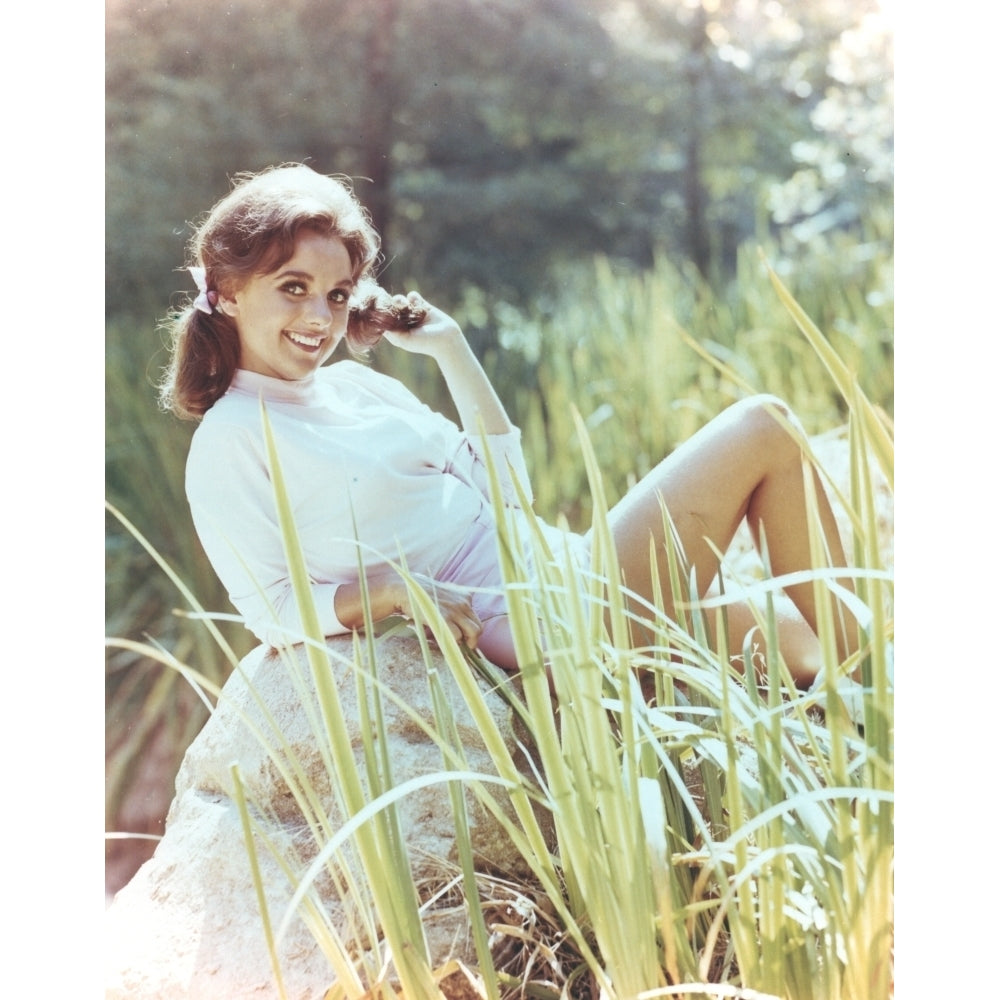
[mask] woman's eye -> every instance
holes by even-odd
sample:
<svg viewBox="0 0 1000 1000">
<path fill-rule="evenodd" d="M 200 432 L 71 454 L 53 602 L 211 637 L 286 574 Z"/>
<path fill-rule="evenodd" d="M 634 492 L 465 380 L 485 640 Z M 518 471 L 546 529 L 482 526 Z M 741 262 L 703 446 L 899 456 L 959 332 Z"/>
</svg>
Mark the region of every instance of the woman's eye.
<svg viewBox="0 0 1000 1000">
<path fill-rule="evenodd" d="M 304 286 L 299 282 L 289 282 L 282 286 L 282 290 L 289 294 L 297 296 L 304 294 Z"/>
<path fill-rule="evenodd" d="M 336 289 L 330 293 L 328 297 L 331 302 L 339 305 L 347 303 L 349 299 L 349 292 L 342 289 Z"/>
</svg>

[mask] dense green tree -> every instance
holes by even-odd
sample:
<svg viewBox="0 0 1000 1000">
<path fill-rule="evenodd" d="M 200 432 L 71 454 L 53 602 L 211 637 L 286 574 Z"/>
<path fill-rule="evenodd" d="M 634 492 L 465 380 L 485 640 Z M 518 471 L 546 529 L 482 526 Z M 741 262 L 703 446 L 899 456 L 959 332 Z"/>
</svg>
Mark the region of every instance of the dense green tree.
<svg viewBox="0 0 1000 1000">
<path fill-rule="evenodd" d="M 771 190 L 792 178 L 798 169 L 798 152 L 817 135 L 816 109 L 836 80 L 831 65 L 831 51 L 841 44 L 842 37 L 878 8 L 874 0 L 822 0 L 816 3 L 769 0 L 640 0 L 626 4 L 609 4 L 608 23 L 620 48 L 633 56 L 634 76 L 628 99 L 640 118 L 636 132 L 651 138 L 643 150 L 664 210 L 651 216 L 684 236 L 679 248 L 707 277 L 724 277 L 730 271 L 740 242 L 760 233 L 762 223 L 785 223 L 809 213 L 810 205 L 799 204 L 782 215 L 772 212 Z M 883 108 L 891 98 L 888 91 L 870 93 L 854 88 L 852 98 Z M 884 51 L 870 65 L 871 75 L 892 73 Z M 794 193 L 787 191 L 783 203 L 791 208 Z M 670 248 L 670 240 L 656 241 Z"/>
<path fill-rule="evenodd" d="M 225 0 L 153 0 L 141 7 L 110 4 L 107 19 L 107 308 L 112 313 L 149 309 L 186 282 L 170 271 L 181 263 L 186 222 L 213 202 L 234 172 L 285 160 L 307 160 L 323 171 L 350 174 L 385 238 L 387 284 L 418 280 L 427 291 L 457 301 L 465 287 L 482 288 L 491 299 L 536 299 L 555 262 L 598 252 L 646 266 L 660 250 L 720 280 L 731 270 L 738 245 L 765 225 L 854 224 L 891 189 L 891 55 L 885 46 L 864 51 L 858 26 L 877 9 L 874 0 L 825 0 L 816 3 L 742 0 L 377 0 L 359 6 L 339 0 Z"/>
</svg>

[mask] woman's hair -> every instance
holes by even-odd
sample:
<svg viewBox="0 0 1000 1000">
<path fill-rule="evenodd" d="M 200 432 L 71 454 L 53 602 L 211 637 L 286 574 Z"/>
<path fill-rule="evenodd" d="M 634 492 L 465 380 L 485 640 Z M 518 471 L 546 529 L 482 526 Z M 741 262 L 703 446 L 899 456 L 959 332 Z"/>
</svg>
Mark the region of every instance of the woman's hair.
<svg viewBox="0 0 1000 1000">
<path fill-rule="evenodd" d="M 348 186 L 340 179 L 321 175 L 302 164 L 288 164 L 256 173 L 237 174 L 232 191 L 212 209 L 193 235 L 188 248 L 190 265 L 204 269 L 207 290 L 231 297 L 252 277 L 275 272 L 293 256 L 298 235 L 305 230 L 341 239 L 349 254 L 355 286 L 345 339 L 355 354 L 365 354 L 386 329 L 405 327 L 420 321 L 377 285 L 373 273 L 381 242 L 366 213 Z M 239 342 L 236 322 L 216 307 L 207 313 L 189 303 L 177 315 L 169 317 L 162 325 L 170 332 L 170 362 L 159 387 L 161 406 L 184 418 L 199 418 L 226 392 L 239 365 Z"/>
</svg>

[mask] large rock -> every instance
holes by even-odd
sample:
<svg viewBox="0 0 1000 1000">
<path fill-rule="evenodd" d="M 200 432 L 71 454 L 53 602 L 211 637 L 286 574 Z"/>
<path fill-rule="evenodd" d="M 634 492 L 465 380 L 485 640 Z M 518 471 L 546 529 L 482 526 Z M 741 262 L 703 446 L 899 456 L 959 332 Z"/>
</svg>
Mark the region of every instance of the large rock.
<svg viewBox="0 0 1000 1000">
<path fill-rule="evenodd" d="M 302 868 L 316 849 L 314 839 L 303 835 L 303 817 L 270 751 L 255 733 L 281 733 L 287 745 L 276 759 L 298 759 L 306 779 L 318 790 L 335 829 L 342 821 L 309 713 L 315 711 L 315 692 L 302 649 L 287 658 L 261 648 L 249 654 L 227 683 L 215 712 L 187 753 L 177 777 L 175 796 L 158 849 L 108 908 L 107 1000 L 207 1000 L 278 997 L 229 768 L 236 762 L 248 798 L 271 814 L 270 835 Z M 435 784 L 404 797 L 399 806 L 416 879 L 441 875 L 441 859 L 449 859 L 455 852 L 454 822 L 447 785 Z M 434 722 L 425 664 L 415 637 L 395 635 L 378 640 L 379 677 L 425 722 Z M 297 918 L 282 942 L 281 962 L 288 1000 L 321 999 L 335 975 L 305 923 Z M 390 757 L 396 782 L 445 770 L 441 753 L 410 715 L 388 698 L 384 700 Z M 474 847 L 483 866 L 512 871 L 523 865 L 499 824 L 467 792 Z M 350 638 L 330 639 L 331 662 L 359 771 L 364 770 L 355 673 L 346 663 L 353 658 Z M 451 957 L 472 958 L 466 918 L 458 906 L 431 915 L 425 927 L 435 966 Z M 441 680 L 456 719 L 459 736 L 472 770 L 495 773 L 483 740 L 446 665 L 439 660 Z M 257 855 L 273 924 L 279 923 L 294 889 L 269 851 L 258 841 Z M 523 756 L 510 710 L 501 697 L 483 686 L 486 699 L 515 760 Z M 324 903 L 339 930 L 351 923 L 328 880 Z"/>
</svg>

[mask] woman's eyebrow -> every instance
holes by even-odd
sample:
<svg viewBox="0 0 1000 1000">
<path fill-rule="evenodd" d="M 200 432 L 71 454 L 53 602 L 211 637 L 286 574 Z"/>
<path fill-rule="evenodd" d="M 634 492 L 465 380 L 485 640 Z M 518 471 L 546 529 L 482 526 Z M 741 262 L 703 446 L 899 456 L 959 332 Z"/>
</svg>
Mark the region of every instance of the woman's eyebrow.
<svg viewBox="0 0 1000 1000">
<path fill-rule="evenodd" d="M 289 269 L 276 274 L 275 280 L 283 280 L 289 278 L 296 278 L 307 282 L 311 282 L 315 281 L 314 276 L 309 272 L 293 269 Z M 349 286 L 353 286 L 355 282 L 353 276 L 349 274 L 334 283 L 334 287 Z"/>
</svg>

